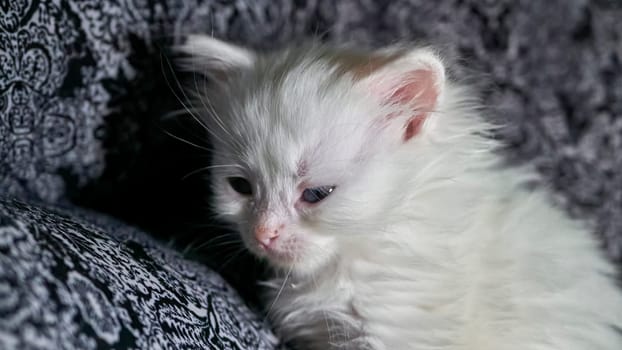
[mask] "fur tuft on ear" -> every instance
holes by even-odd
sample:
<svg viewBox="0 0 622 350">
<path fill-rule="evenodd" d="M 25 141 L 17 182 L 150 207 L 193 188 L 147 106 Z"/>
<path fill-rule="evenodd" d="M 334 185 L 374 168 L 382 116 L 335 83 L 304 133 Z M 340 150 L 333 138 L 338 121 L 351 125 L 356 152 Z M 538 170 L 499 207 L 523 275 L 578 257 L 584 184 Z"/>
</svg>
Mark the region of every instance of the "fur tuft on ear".
<svg viewBox="0 0 622 350">
<path fill-rule="evenodd" d="M 407 141 L 419 133 L 426 119 L 437 107 L 442 96 L 445 84 L 445 69 L 441 61 L 436 54 L 427 49 L 417 49 L 407 52 L 383 67 L 370 74 L 365 80 L 374 93 L 380 97 L 383 103 L 399 106 L 406 111 L 403 139 Z M 396 118 L 402 120 L 404 118 Z"/>
<path fill-rule="evenodd" d="M 225 80 L 229 73 L 251 67 L 255 60 L 255 54 L 249 50 L 214 38 L 206 35 L 189 35 L 186 39 L 184 43 L 175 48 L 176 51 L 188 56 L 178 59 L 178 63 L 181 69 L 204 75 L 217 80 Z"/>
</svg>

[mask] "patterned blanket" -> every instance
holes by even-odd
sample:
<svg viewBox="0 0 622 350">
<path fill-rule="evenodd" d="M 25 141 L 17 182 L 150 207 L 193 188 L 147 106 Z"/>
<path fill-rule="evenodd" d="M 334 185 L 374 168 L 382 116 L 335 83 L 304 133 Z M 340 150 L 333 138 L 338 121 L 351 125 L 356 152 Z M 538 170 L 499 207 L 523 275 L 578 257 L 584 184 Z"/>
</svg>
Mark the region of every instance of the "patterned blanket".
<svg viewBox="0 0 622 350">
<path fill-rule="evenodd" d="M 176 72 L 168 48 L 187 33 L 202 32 L 264 50 L 313 35 L 328 41 L 377 46 L 396 41 L 423 41 L 439 45 L 463 66 L 452 73 L 459 77 L 467 77 L 482 87 L 482 98 L 489 107 L 489 116 L 507 125 L 497 134 L 505 143 L 509 164 L 533 163 L 559 203 L 573 215 L 591 221 L 611 259 L 622 260 L 622 108 L 622 2 L 611 0 L 490 1 L 470 0 L 407 1 L 327 0 L 268 0 L 246 1 L 195 0 L 25 0 L 0 2 L 0 196 L 4 198 L 0 204 L 0 349 L 72 348 L 166 348 L 270 348 L 273 340 L 267 327 L 215 273 L 172 252 L 139 232 L 109 218 L 85 213 L 80 207 L 105 213 L 146 230 L 151 235 L 195 248 L 221 232 L 203 208 L 209 197 L 200 168 L 208 164 L 205 135 L 188 118 L 161 118 L 187 101 L 179 89 L 185 78 Z M 251 299 L 256 293 L 253 283 L 234 262 L 224 277 Z M 213 250 L 196 252 L 215 267 L 223 262 Z"/>
</svg>

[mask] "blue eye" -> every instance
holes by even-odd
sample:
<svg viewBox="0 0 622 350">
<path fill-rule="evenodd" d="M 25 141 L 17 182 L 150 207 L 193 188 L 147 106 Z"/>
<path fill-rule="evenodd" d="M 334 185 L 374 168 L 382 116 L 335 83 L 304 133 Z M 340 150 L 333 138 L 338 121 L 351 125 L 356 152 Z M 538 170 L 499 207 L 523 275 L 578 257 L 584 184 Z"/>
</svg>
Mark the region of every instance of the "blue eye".
<svg viewBox="0 0 622 350">
<path fill-rule="evenodd" d="M 337 186 L 319 186 L 321 187 L 308 188 L 303 191 L 301 199 L 305 202 L 310 203 L 316 203 L 322 200 L 332 193 Z"/>
</svg>

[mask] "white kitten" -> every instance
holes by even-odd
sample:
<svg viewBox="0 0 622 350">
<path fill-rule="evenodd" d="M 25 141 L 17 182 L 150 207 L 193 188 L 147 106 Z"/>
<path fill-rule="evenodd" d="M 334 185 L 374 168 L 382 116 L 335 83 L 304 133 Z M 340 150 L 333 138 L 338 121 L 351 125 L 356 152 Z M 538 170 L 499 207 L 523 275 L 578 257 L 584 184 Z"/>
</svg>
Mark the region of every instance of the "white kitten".
<svg viewBox="0 0 622 350">
<path fill-rule="evenodd" d="M 526 190 L 523 182 L 532 175 L 527 171 L 501 168 L 495 142 L 486 136 L 491 126 L 484 121 L 468 88 L 447 79 L 443 61 L 429 48 L 392 48 L 367 53 L 312 44 L 269 53 L 257 53 L 203 36 L 192 36 L 181 49 L 192 56 L 184 63 L 213 82 L 205 91 L 198 91 L 195 107 L 204 107 L 204 120 L 213 134 L 214 166 L 212 177 L 218 213 L 236 225 L 247 248 L 276 267 L 270 313 L 281 336 L 305 349 L 548 350 L 622 350 L 622 295 L 614 283 L 614 267 L 599 253 L 598 244 L 585 227 L 551 205 L 542 190 Z"/>
</svg>

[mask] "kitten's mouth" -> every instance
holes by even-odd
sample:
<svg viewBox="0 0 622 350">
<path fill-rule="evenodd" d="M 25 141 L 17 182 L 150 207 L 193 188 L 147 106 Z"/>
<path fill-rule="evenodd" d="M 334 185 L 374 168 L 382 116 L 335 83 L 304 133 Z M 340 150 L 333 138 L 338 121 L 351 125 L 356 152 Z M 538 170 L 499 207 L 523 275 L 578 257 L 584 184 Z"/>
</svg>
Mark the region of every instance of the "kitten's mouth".
<svg viewBox="0 0 622 350">
<path fill-rule="evenodd" d="M 282 267 L 288 267 L 292 265 L 297 260 L 299 253 L 298 255 L 295 248 L 294 250 L 295 242 L 291 240 L 281 244 L 266 246 L 259 244 L 257 248 L 260 256 L 265 258 L 271 263 L 277 266 Z"/>
</svg>

